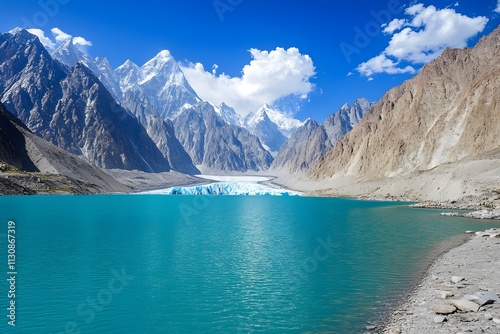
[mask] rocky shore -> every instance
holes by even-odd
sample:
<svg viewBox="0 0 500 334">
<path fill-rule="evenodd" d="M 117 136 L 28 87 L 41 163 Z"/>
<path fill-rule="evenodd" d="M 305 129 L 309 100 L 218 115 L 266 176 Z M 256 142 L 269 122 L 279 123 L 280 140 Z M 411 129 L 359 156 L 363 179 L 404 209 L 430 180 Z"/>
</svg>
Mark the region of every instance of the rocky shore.
<svg viewBox="0 0 500 334">
<path fill-rule="evenodd" d="M 399 310 L 393 313 L 382 332 L 389 334 L 453 333 L 500 333 L 500 229 L 491 229 L 483 232 L 476 232 L 468 231 L 472 236 L 466 243 L 449 251 L 434 262 L 423 279 Z"/>
<path fill-rule="evenodd" d="M 14 196 L 15 195 L 36 195 L 59 194 L 98 194 L 107 192 L 109 189 L 104 189 L 94 184 L 66 176 L 53 174 L 37 173 L 23 172 L 18 171 L 9 173 L 0 173 L 0 195 Z"/>
<path fill-rule="evenodd" d="M 82 195 L 99 194 L 122 193 L 133 193 L 157 189 L 162 189 L 174 186 L 185 186 L 209 183 L 209 181 L 199 178 L 175 172 L 161 173 L 148 173 L 137 171 L 113 170 L 106 170 L 106 177 L 114 182 L 102 182 L 98 184 L 83 181 L 77 178 L 59 174 L 55 174 L 35 172 L 26 172 L 13 169 L 6 171 L 0 170 L 0 195 L 14 196 L 15 195 L 41 195 L 54 194 L 58 195 L 75 194 Z"/>
</svg>

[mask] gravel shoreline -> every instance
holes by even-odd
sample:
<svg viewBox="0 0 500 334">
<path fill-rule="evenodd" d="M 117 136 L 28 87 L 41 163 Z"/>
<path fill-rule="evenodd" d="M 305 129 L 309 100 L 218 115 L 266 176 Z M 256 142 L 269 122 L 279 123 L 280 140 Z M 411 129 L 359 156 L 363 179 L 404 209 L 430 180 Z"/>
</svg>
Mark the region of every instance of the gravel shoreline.
<svg viewBox="0 0 500 334">
<path fill-rule="evenodd" d="M 422 280 L 404 303 L 389 318 L 384 328 L 378 332 L 391 334 L 450 333 L 500 333 L 500 258 L 500 229 L 493 229 L 483 232 L 478 232 L 462 245 L 452 249 L 441 256 L 430 266 Z M 481 302 L 477 297 L 499 300 L 480 306 Z"/>
</svg>

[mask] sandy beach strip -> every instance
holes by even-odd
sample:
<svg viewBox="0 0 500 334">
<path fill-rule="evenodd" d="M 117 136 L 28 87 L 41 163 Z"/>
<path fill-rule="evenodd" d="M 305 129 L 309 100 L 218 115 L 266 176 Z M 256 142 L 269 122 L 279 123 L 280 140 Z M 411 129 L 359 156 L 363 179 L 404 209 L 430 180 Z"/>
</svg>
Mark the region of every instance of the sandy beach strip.
<svg viewBox="0 0 500 334">
<path fill-rule="evenodd" d="M 430 267 L 425 276 L 401 307 L 390 317 L 382 333 L 398 334 L 445 333 L 500 333 L 500 229 L 493 229 L 483 232 L 478 232 L 462 245 L 452 249 L 437 259 Z M 486 300 L 491 300 L 485 305 L 479 305 Z"/>
</svg>

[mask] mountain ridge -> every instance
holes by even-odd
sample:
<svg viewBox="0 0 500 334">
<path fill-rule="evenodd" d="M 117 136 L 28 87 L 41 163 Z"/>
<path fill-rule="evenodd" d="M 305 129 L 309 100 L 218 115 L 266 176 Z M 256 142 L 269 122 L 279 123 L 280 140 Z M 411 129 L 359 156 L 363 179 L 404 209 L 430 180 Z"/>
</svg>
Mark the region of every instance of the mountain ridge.
<svg viewBox="0 0 500 334">
<path fill-rule="evenodd" d="M 303 172 L 324 157 L 337 141 L 350 131 L 359 123 L 364 115 L 373 104 L 369 102 L 366 98 L 360 98 L 355 101 L 352 107 L 347 103 L 342 106 L 338 111 L 327 117 L 322 125 L 312 119 L 308 119 L 303 126 L 298 129 L 283 145 L 276 156 L 270 169 L 279 172 L 285 172 L 293 174 Z"/>
</svg>

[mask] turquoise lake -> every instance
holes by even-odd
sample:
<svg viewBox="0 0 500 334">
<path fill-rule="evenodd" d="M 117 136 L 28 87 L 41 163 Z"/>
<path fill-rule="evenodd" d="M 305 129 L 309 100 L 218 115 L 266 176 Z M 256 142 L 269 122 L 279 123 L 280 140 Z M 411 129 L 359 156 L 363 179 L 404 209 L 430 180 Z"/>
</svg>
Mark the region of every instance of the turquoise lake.
<svg viewBox="0 0 500 334">
<path fill-rule="evenodd" d="M 438 216 L 440 211 L 411 209 L 405 203 L 373 202 L 328 198 L 219 196 L 213 197 L 144 195 L 111 195 L 107 196 L 64 196 L 0 197 L 1 272 L 4 278 L 0 287 L 1 318 L 0 333 L 364 333 L 367 322 L 376 320 L 408 290 L 425 269 L 431 255 L 444 242 L 460 235 L 466 230 L 479 230 L 500 226 L 498 222 Z M 9 220 L 16 223 L 16 328 L 8 326 L 7 226 Z"/>
</svg>

